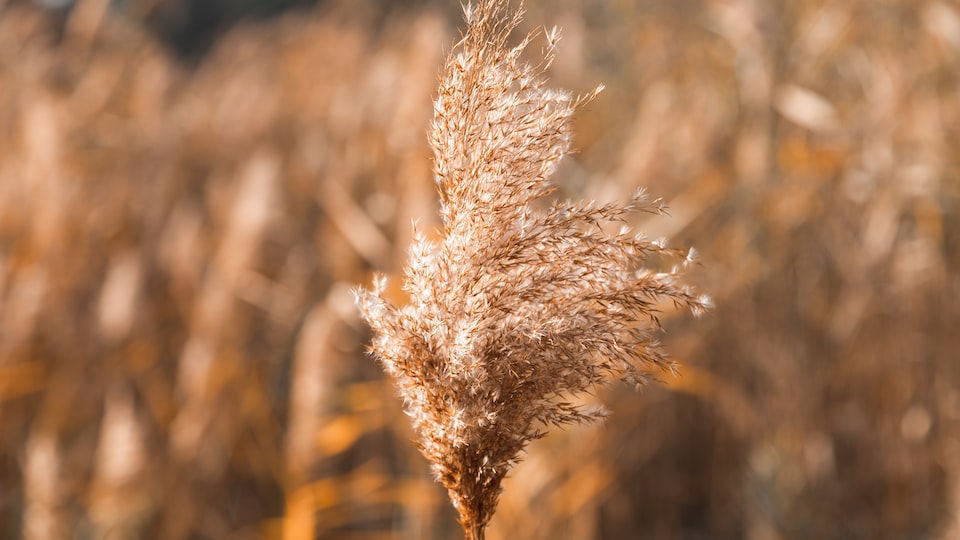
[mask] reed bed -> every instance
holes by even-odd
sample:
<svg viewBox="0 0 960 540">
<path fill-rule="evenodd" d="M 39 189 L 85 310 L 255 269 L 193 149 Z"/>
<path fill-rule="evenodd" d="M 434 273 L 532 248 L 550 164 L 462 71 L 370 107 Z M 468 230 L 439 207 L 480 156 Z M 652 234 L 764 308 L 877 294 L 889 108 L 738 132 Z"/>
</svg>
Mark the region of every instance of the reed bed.
<svg viewBox="0 0 960 540">
<path fill-rule="evenodd" d="M 372 337 L 353 306 L 351 288 L 370 281 L 374 270 L 401 276 L 414 217 L 427 236 L 441 226 L 427 139 L 438 72 L 458 30 L 459 10 L 426 1 L 405 9 L 335 2 L 227 30 L 201 58 L 186 64 L 132 16 L 86 0 L 70 13 L 49 14 L 27 2 L 6 1 L 0 10 L 0 538 L 453 538 L 460 534 L 456 512 L 410 440 L 416 439 L 392 386 L 363 350 Z M 960 5 L 946 0 L 561 2 L 529 0 L 514 39 L 542 26 L 563 28 L 549 84 L 585 95 L 602 82 L 607 89 L 572 116 L 572 149 L 553 175 L 558 197 L 602 201 L 626 200 L 638 185 L 668 202 L 670 216 L 630 217 L 633 228 L 677 246 L 697 246 L 704 264 L 687 277 L 716 301 L 712 314 L 699 320 L 663 314 L 663 347 L 683 366 L 680 375 L 642 390 L 612 385 L 597 396 L 612 412 L 602 426 L 569 426 L 531 444 L 508 477 L 485 538 L 951 539 L 960 534 L 960 173 Z M 403 302 L 400 288 L 386 289 L 389 300 Z"/>
</svg>

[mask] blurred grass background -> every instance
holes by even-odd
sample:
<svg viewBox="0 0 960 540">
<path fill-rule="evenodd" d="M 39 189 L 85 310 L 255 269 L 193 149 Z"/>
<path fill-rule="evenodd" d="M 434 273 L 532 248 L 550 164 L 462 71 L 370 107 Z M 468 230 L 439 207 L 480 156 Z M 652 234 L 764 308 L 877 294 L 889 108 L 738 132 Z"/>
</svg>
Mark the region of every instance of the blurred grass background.
<svg viewBox="0 0 960 540">
<path fill-rule="evenodd" d="M 415 218 L 428 230 L 438 224 L 426 136 L 436 75 L 460 23 L 459 3 L 437 0 L 288 1 L 82 0 L 76 2 L 0 0 L 0 539 L 410 539 L 459 537 L 459 528 L 443 490 L 432 481 L 390 384 L 363 350 L 368 335 L 353 309 L 350 290 L 377 270 L 399 272 Z M 535 444 L 509 480 L 488 535 L 495 539 L 960 539 L 960 4 L 956 0 L 527 0 L 526 30 L 559 24 L 564 34 L 550 83 L 582 93 L 603 82 L 608 89 L 576 117 L 576 153 L 556 175 L 563 196 L 622 200 L 640 184 L 670 203 L 672 216 L 636 223 L 650 235 L 697 247 L 705 264 L 690 278 L 715 298 L 718 309 L 700 321 L 665 313 L 665 346 L 684 366 L 682 376 L 641 392 L 619 386 L 601 392 L 614 414 L 605 425 L 558 430 Z"/>
</svg>

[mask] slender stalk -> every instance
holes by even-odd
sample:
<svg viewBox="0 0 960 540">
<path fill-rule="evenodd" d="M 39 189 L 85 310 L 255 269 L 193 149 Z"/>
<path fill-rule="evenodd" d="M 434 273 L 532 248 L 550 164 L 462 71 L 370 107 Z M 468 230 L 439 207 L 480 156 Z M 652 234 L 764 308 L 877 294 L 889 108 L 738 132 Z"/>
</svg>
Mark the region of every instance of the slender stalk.
<svg viewBox="0 0 960 540">
<path fill-rule="evenodd" d="M 465 540 L 485 540 L 485 526 L 477 524 L 469 527 L 465 531 Z"/>
</svg>

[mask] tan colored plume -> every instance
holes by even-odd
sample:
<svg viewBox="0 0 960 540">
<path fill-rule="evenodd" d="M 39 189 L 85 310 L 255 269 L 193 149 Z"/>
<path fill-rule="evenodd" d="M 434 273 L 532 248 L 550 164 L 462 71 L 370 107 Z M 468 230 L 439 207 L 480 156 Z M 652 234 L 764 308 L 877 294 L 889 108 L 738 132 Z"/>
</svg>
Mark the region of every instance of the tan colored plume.
<svg viewBox="0 0 960 540">
<path fill-rule="evenodd" d="M 701 313 L 710 301 L 682 283 L 677 270 L 665 273 L 648 270 L 642 264 L 650 253 L 676 253 L 629 231 L 624 222 L 632 211 L 662 211 L 660 202 L 647 203 L 641 190 L 628 205 L 560 202 L 541 204 L 552 190 L 548 179 L 570 148 L 570 119 L 575 110 L 601 90 L 577 98 L 566 92 L 545 87 L 544 71 L 553 60 L 558 31 L 547 31 L 543 60 L 535 67 L 520 60 L 526 46 L 538 36 L 531 34 L 514 47 L 507 42 L 524 11 L 510 9 L 507 0 L 484 0 L 465 7 L 467 29 L 447 58 L 440 78 L 430 139 L 434 154 L 434 171 L 441 198 L 442 236 L 436 243 L 416 234 L 402 282 L 410 303 L 398 308 L 382 298 L 386 278 L 376 277 L 373 290 L 359 290 L 356 303 L 374 332 L 371 350 L 395 382 L 419 436 L 421 449 L 450 495 L 468 538 L 479 540 L 496 507 L 502 481 L 528 443 L 542 436 L 547 425 L 590 421 L 603 417 L 603 410 L 588 410 L 574 403 L 575 397 L 615 377 L 640 385 L 652 370 L 674 370 L 655 340 L 657 306 L 666 299 Z M 619 222 L 619 233 L 607 232 Z"/>
</svg>

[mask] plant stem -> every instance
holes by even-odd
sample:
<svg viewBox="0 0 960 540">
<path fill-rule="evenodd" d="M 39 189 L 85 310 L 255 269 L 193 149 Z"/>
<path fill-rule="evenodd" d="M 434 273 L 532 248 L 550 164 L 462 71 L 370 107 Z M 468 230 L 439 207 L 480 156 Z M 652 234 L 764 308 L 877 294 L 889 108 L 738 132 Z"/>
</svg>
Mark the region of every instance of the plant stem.
<svg viewBox="0 0 960 540">
<path fill-rule="evenodd" d="M 485 536 L 485 528 L 483 525 L 475 524 L 465 528 L 465 540 L 484 540 Z"/>
</svg>

